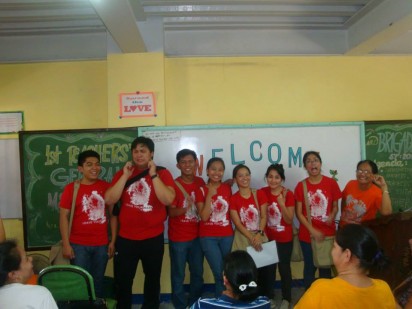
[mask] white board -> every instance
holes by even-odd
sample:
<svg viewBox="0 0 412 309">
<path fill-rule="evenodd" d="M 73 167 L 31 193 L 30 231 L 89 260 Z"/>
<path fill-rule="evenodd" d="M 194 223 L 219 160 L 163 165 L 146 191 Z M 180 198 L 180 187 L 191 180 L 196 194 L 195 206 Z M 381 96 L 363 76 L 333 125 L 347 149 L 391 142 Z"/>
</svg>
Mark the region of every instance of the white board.
<svg viewBox="0 0 412 309">
<path fill-rule="evenodd" d="M 193 150 L 197 153 L 200 160 L 200 165 L 197 174 L 207 181 L 206 168 L 207 161 L 213 157 L 222 157 L 226 166 L 224 180 L 232 178 L 232 170 L 239 163 L 245 164 L 250 168 L 252 176 L 252 187 L 259 188 L 265 186 L 264 175 L 268 166 L 273 163 L 280 163 L 284 165 L 286 178 L 285 186 L 293 190 L 298 182 L 307 176 L 302 163 L 303 156 L 306 151 L 313 150 L 320 152 L 323 163 L 322 168 L 323 174 L 332 177 L 331 171 L 337 171 L 336 178 L 342 190 L 348 181 L 355 178 L 356 165 L 364 156 L 364 124 L 360 122 L 330 123 L 274 125 L 214 126 L 173 127 L 139 127 L 139 134 L 153 139 L 155 143 L 155 155 L 154 160 L 156 164 L 167 167 L 175 177 L 181 175 L 176 167 L 176 153 L 183 148 L 188 148 Z M 233 190 L 237 192 L 237 187 L 233 185 Z"/>
</svg>

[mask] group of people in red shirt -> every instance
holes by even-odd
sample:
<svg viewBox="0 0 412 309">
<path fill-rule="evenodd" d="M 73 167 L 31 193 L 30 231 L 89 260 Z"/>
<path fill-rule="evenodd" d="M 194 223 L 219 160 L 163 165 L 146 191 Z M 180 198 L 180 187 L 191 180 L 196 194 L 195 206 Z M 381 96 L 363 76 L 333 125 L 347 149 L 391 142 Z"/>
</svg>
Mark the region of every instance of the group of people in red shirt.
<svg viewBox="0 0 412 309">
<path fill-rule="evenodd" d="M 225 256 L 234 249 L 234 238 L 238 232 L 255 250 L 261 250 L 262 243 L 267 240 L 276 240 L 277 245 L 284 306 L 290 306 L 292 280 L 290 262 L 292 250 L 292 222 L 295 215 L 300 222 L 299 237 L 304 257 L 304 287 L 308 289 L 314 279 L 316 269 L 313 263 L 310 238 L 320 239 L 336 234 L 335 219 L 338 212 L 338 202 L 342 197 L 342 214 L 340 224 L 355 223 L 375 217 L 377 210 L 386 215 L 392 211 L 388 188 L 384 178 L 378 175 L 376 164 L 368 160 L 359 162 L 356 172 L 357 179 L 349 182 L 342 193 L 335 180 L 321 173 L 322 161 L 319 153 L 312 151 L 305 153 L 302 162 L 309 176 L 304 180 L 307 188 L 307 200 L 304 196 L 303 182 L 299 182 L 293 192 L 283 186 L 285 174 L 282 164 L 271 164 L 264 175 L 268 186 L 255 190 L 250 187 L 252 171 L 245 165 L 237 165 L 233 172 L 233 180 L 239 189 L 234 195 L 230 184 L 222 181 L 225 169 L 224 161 L 220 158 L 211 158 L 207 164 L 207 183 L 195 174 L 197 159 L 196 153 L 188 149 L 179 150 L 176 159 L 180 174 L 175 180 L 167 169 L 156 166 L 154 160 L 154 142 L 149 138 L 141 136 L 136 138 L 131 145 L 132 161 L 126 163 L 109 184 L 99 179 L 100 165 L 99 155 L 93 151 L 79 154 L 78 167 L 83 176 L 77 196 L 72 228 L 69 235 L 68 224 L 74 187 L 73 182 L 65 187 L 60 203 L 60 227 L 64 248 L 64 255 L 72 259 L 73 263 L 87 269 L 94 277 L 97 296 L 103 296 L 103 278 L 108 258 L 114 257 L 114 274 L 118 308 L 131 308 L 133 280 L 140 260 L 145 274 L 143 308 L 159 308 L 160 280 L 164 250 L 164 221 L 169 217 L 168 228 L 172 291 L 172 301 L 176 309 L 185 308 L 192 304 L 201 296 L 203 288 L 203 261 L 205 257 L 212 271 L 215 282 L 215 295 L 219 296 L 223 290 L 223 261 Z M 259 270 L 258 285 L 262 294 L 272 299 L 276 268 L 275 264 Z M 184 284 L 186 263 L 190 271 L 190 292 L 187 300 Z M 331 277 L 331 270 L 323 267 L 319 273 L 320 277 Z M 309 203 L 311 225 L 307 220 L 306 199 Z M 118 213 L 112 214 L 116 203 L 121 204 Z M 108 223 L 111 231 L 111 239 L 107 235 Z"/>
</svg>

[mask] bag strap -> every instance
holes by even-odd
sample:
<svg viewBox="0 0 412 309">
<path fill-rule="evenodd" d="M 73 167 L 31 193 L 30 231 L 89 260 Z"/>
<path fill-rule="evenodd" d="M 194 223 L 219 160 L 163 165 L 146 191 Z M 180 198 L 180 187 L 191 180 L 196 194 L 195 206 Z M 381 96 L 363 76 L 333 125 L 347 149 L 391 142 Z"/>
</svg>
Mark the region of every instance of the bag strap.
<svg viewBox="0 0 412 309">
<path fill-rule="evenodd" d="M 310 207 L 308 197 L 308 192 L 307 187 L 306 180 L 304 180 L 302 181 L 303 187 L 305 202 L 305 203 L 307 214 L 307 219 L 309 223 L 309 224 L 313 224 L 311 222 L 311 218 Z"/>
<path fill-rule="evenodd" d="M 80 185 L 80 181 L 78 180 L 77 179 L 74 183 L 74 189 L 73 193 L 71 209 L 69 223 L 69 236 L 70 234 L 72 225 L 74 214 L 75 205 L 78 192 Z"/>
<path fill-rule="evenodd" d="M 184 188 L 181 184 L 180 182 L 176 181 L 175 182 L 176 186 L 178 187 L 183 194 L 186 199 L 190 197 L 186 190 Z"/>
<path fill-rule="evenodd" d="M 258 211 L 260 214 L 260 209 L 257 197 L 257 194 L 256 189 L 252 188 L 251 191 L 254 198 L 254 200 L 256 204 Z"/>
<path fill-rule="evenodd" d="M 127 180 L 126 182 L 123 190 L 124 190 L 130 186 L 130 185 L 144 177 L 148 175 L 149 171 L 149 169 L 147 169 L 137 175 Z M 165 169 L 165 167 L 159 166 L 157 166 L 156 169 L 156 171 L 159 171 Z"/>
</svg>

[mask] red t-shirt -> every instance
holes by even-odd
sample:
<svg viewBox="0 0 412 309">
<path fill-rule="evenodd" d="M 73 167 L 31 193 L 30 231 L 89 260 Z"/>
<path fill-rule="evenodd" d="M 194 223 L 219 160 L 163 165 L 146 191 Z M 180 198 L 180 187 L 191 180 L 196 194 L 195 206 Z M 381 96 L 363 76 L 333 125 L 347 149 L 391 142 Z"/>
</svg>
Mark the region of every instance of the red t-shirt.
<svg viewBox="0 0 412 309">
<path fill-rule="evenodd" d="M 211 202 L 211 207 L 212 211 L 207 221 L 200 221 L 199 232 L 199 237 L 220 237 L 229 236 L 233 235 L 233 231 L 229 213 L 229 201 L 232 194 L 230 186 L 222 183 L 217 189 L 217 193 L 212 197 Z M 204 203 L 208 192 L 208 188 L 206 185 L 196 190 L 196 203 Z"/>
<path fill-rule="evenodd" d="M 381 208 L 382 202 L 382 192 L 376 185 L 372 184 L 368 189 L 364 191 L 359 189 L 358 182 L 357 180 L 350 180 L 346 186 L 343 192 L 343 198 L 345 202 L 345 206 L 342 210 L 340 226 L 342 226 L 348 223 L 355 223 L 359 224 L 363 221 L 370 220 L 375 218 L 378 210 Z"/>
<path fill-rule="evenodd" d="M 311 184 L 306 178 L 305 180 L 307 185 L 308 199 L 310 204 L 311 220 L 313 227 L 321 231 L 326 236 L 333 236 L 336 232 L 335 222 L 334 221 L 329 226 L 325 221 L 332 210 L 332 205 L 334 201 L 338 201 L 342 195 L 337 182 L 333 179 L 323 175 L 320 184 Z M 302 182 L 300 180 L 295 189 L 295 200 L 302 203 L 302 212 L 306 219 L 307 218 L 306 205 L 303 190 Z M 310 242 L 310 234 L 307 228 L 301 223 L 299 231 L 299 239 L 306 242 Z"/>
<path fill-rule="evenodd" d="M 204 180 L 201 178 L 196 176 L 193 182 L 189 184 L 186 183 L 179 177 L 174 180 L 180 183 L 183 187 L 188 195 L 191 197 L 192 201 L 191 205 L 189 205 L 183 193 L 177 185 L 175 189 L 176 193 L 176 197 L 172 205 L 177 208 L 182 208 L 191 207 L 186 212 L 186 213 L 179 216 L 173 217 L 169 217 L 168 226 L 168 234 L 171 241 L 177 242 L 181 242 L 190 241 L 198 237 L 199 223 L 199 217 L 196 206 L 195 199 L 195 194 L 196 190 L 205 184 Z"/>
<path fill-rule="evenodd" d="M 256 197 L 259 205 L 256 205 L 255 199 L 252 193 L 249 198 L 245 198 L 241 196 L 239 191 L 234 194 L 230 199 L 230 210 L 234 210 L 238 213 L 240 220 L 242 224 L 247 230 L 251 231 L 255 231 L 260 230 L 260 205 L 267 203 L 267 198 L 263 191 L 257 189 L 256 193 Z"/>
<path fill-rule="evenodd" d="M 69 240 L 71 243 L 88 246 L 99 246 L 108 244 L 108 219 L 106 215 L 106 206 L 104 200 L 104 196 L 105 192 L 109 186 L 109 183 L 99 179 L 92 185 L 80 184 L 76 199 L 72 226 Z M 72 203 L 74 187 L 74 183 L 72 182 L 65 187 L 61 197 L 59 207 L 70 210 Z"/>
<path fill-rule="evenodd" d="M 282 215 L 281 208 L 278 203 L 278 199 L 279 195 L 273 195 L 269 186 L 262 188 L 268 199 L 268 209 L 266 230 L 265 230 L 269 240 L 274 240 L 281 243 L 288 242 L 292 241 L 293 237 L 293 232 L 292 225 L 285 222 Z M 286 194 L 285 201 L 285 207 L 295 207 L 295 201 L 294 196 L 292 191 L 288 190 Z"/>
<path fill-rule="evenodd" d="M 127 239 L 136 240 L 143 240 L 157 236 L 164 231 L 164 222 L 167 216 L 165 204 L 164 206 L 157 197 L 154 190 L 153 181 L 149 175 L 146 176 L 135 182 L 123 191 L 121 198 L 121 204 L 119 218 L 119 236 Z M 165 169 L 157 171 L 158 176 L 166 186 L 175 187 L 173 178 L 170 172 Z M 113 186 L 123 174 L 123 170 L 119 170 L 115 175 L 111 184 Z M 134 177 L 144 171 L 135 169 L 129 179 Z"/>
</svg>

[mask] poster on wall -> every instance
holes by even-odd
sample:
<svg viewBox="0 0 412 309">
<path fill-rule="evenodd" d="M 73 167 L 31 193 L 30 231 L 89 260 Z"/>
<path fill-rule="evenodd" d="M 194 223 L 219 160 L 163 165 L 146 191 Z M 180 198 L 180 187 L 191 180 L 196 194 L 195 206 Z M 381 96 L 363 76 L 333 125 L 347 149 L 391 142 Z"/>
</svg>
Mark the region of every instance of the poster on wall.
<svg viewBox="0 0 412 309">
<path fill-rule="evenodd" d="M 137 92 L 133 93 L 121 93 L 119 96 L 119 109 L 120 107 L 119 116 L 121 118 L 146 117 L 156 117 L 156 106 L 155 97 L 153 92 Z"/>
</svg>

